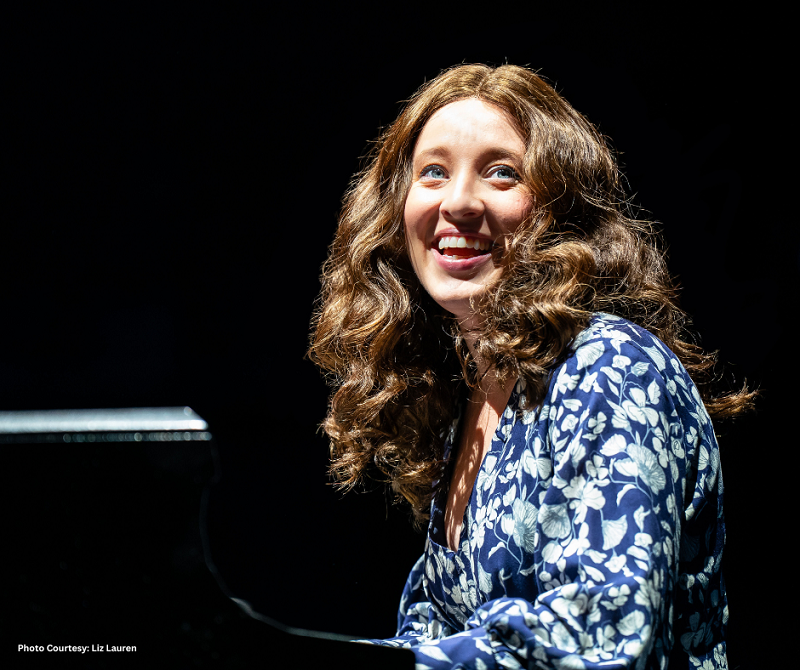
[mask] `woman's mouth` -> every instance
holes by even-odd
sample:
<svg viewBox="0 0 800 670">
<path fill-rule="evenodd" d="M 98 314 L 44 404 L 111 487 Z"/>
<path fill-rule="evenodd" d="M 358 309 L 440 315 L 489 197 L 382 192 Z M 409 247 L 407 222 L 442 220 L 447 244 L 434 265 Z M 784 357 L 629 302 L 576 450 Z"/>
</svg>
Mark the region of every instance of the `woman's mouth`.
<svg viewBox="0 0 800 670">
<path fill-rule="evenodd" d="M 441 255 L 451 257 L 455 259 L 463 259 L 472 258 L 489 254 L 493 243 L 489 240 L 465 237 L 463 236 L 446 236 L 439 239 L 438 244 L 438 250 Z"/>
</svg>

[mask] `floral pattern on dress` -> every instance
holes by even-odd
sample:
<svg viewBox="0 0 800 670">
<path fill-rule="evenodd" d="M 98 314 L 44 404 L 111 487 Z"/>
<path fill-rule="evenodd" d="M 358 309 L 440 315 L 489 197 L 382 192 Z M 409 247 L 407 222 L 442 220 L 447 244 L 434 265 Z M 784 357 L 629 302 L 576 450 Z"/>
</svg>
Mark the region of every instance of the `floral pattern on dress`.
<svg viewBox="0 0 800 670">
<path fill-rule="evenodd" d="M 651 333 L 621 318 L 598 313 L 574 342 L 568 359 L 553 373 L 545 402 L 533 411 L 523 411 L 524 382 L 516 385 L 479 471 L 466 512 L 458 551 L 447 549 L 444 528 L 445 492 L 434 498 L 424 554 L 412 569 L 401 598 L 396 638 L 371 642 L 414 649 L 418 670 L 456 668 L 482 670 L 500 668 L 665 668 L 727 668 L 724 636 L 727 619 L 727 603 L 720 565 L 725 534 L 722 513 L 722 479 L 714 430 L 695 386 L 676 356 Z M 446 438 L 447 455 L 456 436 L 457 421 Z"/>
</svg>

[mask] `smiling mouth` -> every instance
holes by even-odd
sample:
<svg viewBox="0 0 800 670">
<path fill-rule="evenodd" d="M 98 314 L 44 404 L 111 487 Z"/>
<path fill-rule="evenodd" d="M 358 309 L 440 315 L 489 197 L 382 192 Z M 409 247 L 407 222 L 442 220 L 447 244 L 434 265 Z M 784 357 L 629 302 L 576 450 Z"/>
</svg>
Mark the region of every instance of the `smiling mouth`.
<svg viewBox="0 0 800 670">
<path fill-rule="evenodd" d="M 479 256 L 489 254 L 493 245 L 491 241 L 460 236 L 447 236 L 440 238 L 438 245 L 438 250 L 441 255 L 461 259 L 478 257 Z"/>
</svg>

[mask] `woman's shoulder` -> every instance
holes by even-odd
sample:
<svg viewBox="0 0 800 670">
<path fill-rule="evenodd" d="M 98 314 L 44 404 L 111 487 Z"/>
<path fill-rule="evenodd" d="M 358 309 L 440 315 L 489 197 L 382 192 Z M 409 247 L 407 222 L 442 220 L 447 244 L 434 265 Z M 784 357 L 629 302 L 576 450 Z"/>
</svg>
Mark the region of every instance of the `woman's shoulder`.
<svg viewBox="0 0 800 670">
<path fill-rule="evenodd" d="M 599 312 L 593 314 L 587 327 L 575 337 L 572 343 L 570 357 L 579 369 L 589 368 L 605 356 L 624 356 L 636 362 L 652 362 L 660 373 L 664 373 L 667 368 L 672 368 L 671 373 L 687 374 L 676 355 L 656 336 L 644 328 L 622 317 L 605 313 Z"/>
<path fill-rule="evenodd" d="M 570 354 L 550 379 L 549 405 L 572 397 L 601 396 L 617 405 L 629 400 L 640 406 L 647 401 L 662 398 L 682 414 L 687 411 L 696 416 L 699 425 L 706 425 L 709 420 L 697 388 L 677 356 L 656 336 L 644 328 L 624 318 L 604 313 L 594 313 L 587 327 L 572 341 Z"/>
<path fill-rule="evenodd" d="M 643 327 L 619 316 L 602 312 L 592 313 L 588 326 L 578 334 L 573 342 L 572 348 L 575 349 L 592 340 L 604 340 L 624 342 L 648 346 L 654 344 L 663 350 L 668 351 L 667 347 L 654 335 Z"/>
<path fill-rule="evenodd" d="M 676 355 L 655 335 L 644 328 L 622 317 L 604 313 L 594 313 L 584 330 L 575 337 L 565 360 L 551 372 L 548 389 L 541 405 L 522 413 L 524 423 L 529 424 L 535 420 L 559 420 L 567 410 L 581 415 L 589 405 L 600 407 L 604 402 L 611 412 L 622 415 L 624 408 L 645 407 L 666 411 L 671 415 L 673 411 L 701 427 L 710 422 L 698 389 Z M 516 389 L 521 399 L 527 386 L 521 379 Z M 640 420 L 644 415 L 632 409 Z"/>
<path fill-rule="evenodd" d="M 610 398 L 633 393 L 638 397 L 640 393 L 634 388 L 641 387 L 655 397 L 662 388 L 675 404 L 691 407 L 694 412 L 703 405 L 696 387 L 679 359 L 659 338 L 644 328 L 624 318 L 604 313 L 594 313 L 586 328 L 574 338 L 567 357 L 551 376 L 548 399 L 551 404 L 560 398 L 577 397 L 599 394 Z"/>
</svg>

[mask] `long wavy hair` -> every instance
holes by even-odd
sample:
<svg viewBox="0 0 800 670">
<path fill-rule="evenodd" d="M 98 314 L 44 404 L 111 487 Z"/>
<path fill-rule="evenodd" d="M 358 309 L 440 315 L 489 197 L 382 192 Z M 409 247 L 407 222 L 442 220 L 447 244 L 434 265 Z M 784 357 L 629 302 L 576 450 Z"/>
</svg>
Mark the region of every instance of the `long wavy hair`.
<svg viewBox="0 0 800 670">
<path fill-rule="evenodd" d="M 369 477 L 389 482 L 395 493 L 410 503 L 418 523 L 426 518 L 435 482 L 442 477 L 443 437 L 453 419 L 464 387 L 475 383 L 476 368 L 453 317 L 432 301 L 413 273 L 406 246 L 403 211 L 412 176 L 412 155 L 417 137 L 428 119 L 439 109 L 457 100 L 476 98 L 504 110 L 527 141 L 520 178 L 535 202 L 531 215 L 493 251 L 493 261 L 503 267 L 501 278 L 472 305 L 484 319 L 476 343 L 476 353 L 504 378 L 511 375 L 525 380 L 528 408 L 541 404 L 553 369 L 568 356 L 570 342 L 587 325 L 592 312 L 601 311 L 625 317 L 654 333 L 676 354 L 694 380 L 712 420 L 732 417 L 750 407 L 756 392 L 747 390 L 714 394 L 716 356 L 693 343 L 686 314 L 678 307 L 676 287 L 666 267 L 661 239 L 651 223 L 635 218 L 622 187 L 616 160 L 600 133 L 535 72 L 516 66 L 461 65 L 444 72 L 417 90 L 396 120 L 375 143 L 366 168 L 356 176 L 346 194 L 338 228 L 322 273 L 322 292 L 312 323 L 311 359 L 327 372 L 333 390 L 328 414 L 322 425 L 331 441 L 332 475 L 346 489 Z"/>
</svg>

